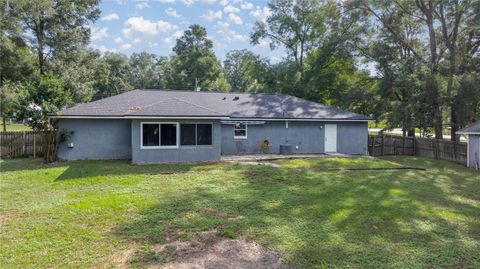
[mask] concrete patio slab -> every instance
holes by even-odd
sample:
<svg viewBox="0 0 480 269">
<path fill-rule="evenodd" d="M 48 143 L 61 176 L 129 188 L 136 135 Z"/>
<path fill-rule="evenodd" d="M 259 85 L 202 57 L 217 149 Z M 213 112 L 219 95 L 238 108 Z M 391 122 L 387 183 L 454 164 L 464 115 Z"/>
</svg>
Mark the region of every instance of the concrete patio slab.
<svg viewBox="0 0 480 269">
<path fill-rule="evenodd" d="M 323 153 L 321 154 L 292 154 L 288 155 L 272 154 L 266 154 L 244 155 L 224 155 L 221 157 L 221 161 L 228 162 L 254 161 L 258 161 L 275 160 L 281 159 L 304 158 L 314 158 L 337 157 L 359 157 L 359 155 L 352 155 L 337 153 Z"/>
</svg>

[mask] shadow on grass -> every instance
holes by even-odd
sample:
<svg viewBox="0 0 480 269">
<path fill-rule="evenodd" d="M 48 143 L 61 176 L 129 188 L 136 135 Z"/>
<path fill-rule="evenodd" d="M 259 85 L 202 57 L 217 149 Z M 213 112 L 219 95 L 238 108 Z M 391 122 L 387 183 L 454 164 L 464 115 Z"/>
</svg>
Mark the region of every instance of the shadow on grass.
<svg viewBox="0 0 480 269">
<path fill-rule="evenodd" d="M 479 225 L 480 208 L 452 201 L 447 193 L 437 185 L 436 175 L 427 172 L 393 171 L 374 172 L 368 171 L 341 171 L 337 173 L 323 173 L 309 170 L 295 171 L 289 169 L 251 166 L 237 168 L 228 173 L 238 173 L 237 185 L 220 178 L 207 186 L 195 185 L 171 199 L 162 201 L 144 211 L 130 222 L 116 227 L 115 234 L 129 240 L 133 240 L 141 244 L 155 244 L 179 238 L 189 238 L 190 234 L 215 228 L 222 234 L 241 235 L 284 254 L 287 264 L 308 268 L 317 266 L 336 267 L 466 267 L 478 265 Z M 453 181 L 452 176 L 447 174 L 441 180 L 454 182 L 452 188 L 460 185 L 474 187 L 478 193 L 479 186 L 470 186 L 472 178 L 458 178 Z M 460 216 L 445 216 L 444 211 Z M 463 195 L 463 190 L 458 191 L 458 195 Z M 475 202 L 480 200 L 477 193 Z M 458 219 L 462 215 L 465 219 Z"/>
</svg>

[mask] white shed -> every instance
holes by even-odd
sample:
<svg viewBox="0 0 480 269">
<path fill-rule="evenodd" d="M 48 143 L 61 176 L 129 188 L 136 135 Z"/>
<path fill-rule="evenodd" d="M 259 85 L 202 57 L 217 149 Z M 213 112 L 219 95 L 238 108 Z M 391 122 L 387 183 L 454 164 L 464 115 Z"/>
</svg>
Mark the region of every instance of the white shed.
<svg viewBox="0 0 480 269">
<path fill-rule="evenodd" d="M 467 139 L 467 166 L 476 169 L 480 169 L 480 121 L 478 121 L 462 129 L 457 132 L 458 134 L 465 135 Z"/>
</svg>

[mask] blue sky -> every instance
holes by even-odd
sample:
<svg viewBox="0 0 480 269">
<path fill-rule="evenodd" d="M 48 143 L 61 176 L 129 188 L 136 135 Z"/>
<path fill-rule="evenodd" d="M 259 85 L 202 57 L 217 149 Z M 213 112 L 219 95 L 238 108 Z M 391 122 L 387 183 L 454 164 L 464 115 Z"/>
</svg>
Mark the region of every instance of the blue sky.
<svg viewBox="0 0 480 269">
<path fill-rule="evenodd" d="M 100 18 L 91 27 L 92 36 L 90 46 L 103 52 L 109 51 L 122 53 L 129 55 L 134 52 L 146 51 L 160 55 L 170 55 L 176 40 L 188 26 L 195 23 L 203 26 L 207 29 L 208 37 L 213 41 L 215 52 L 219 58 L 223 60 L 227 51 L 246 48 L 269 59 L 273 62 L 277 62 L 285 55 L 282 49 L 271 51 L 267 41 L 263 41 L 260 45 L 252 46 L 249 42 L 249 36 L 255 21 L 265 19 L 270 13 L 265 1 L 251 0 L 140 0 L 136 1 L 130 0 L 104 0 L 100 5 L 102 13 Z"/>
</svg>

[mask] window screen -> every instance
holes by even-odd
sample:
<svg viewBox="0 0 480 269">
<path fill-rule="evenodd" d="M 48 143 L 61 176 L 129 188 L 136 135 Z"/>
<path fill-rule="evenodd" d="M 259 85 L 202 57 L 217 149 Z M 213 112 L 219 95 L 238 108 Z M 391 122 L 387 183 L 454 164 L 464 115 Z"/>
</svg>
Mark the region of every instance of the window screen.
<svg viewBox="0 0 480 269">
<path fill-rule="evenodd" d="M 159 146 L 159 125 L 157 124 L 143 124 L 142 126 L 143 142 L 143 146 Z"/>
<path fill-rule="evenodd" d="M 160 140 L 161 146 L 173 146 L 177 145 L 177 125 L 175 124 L 161 124 L 161 138 Z"/>
<path fill-rule="evenodd" d="M 196 125 L 194 124 L 181 124 L 181 145 L 195 145 L 196 143 Z"/>
<path fill-rule="evenodd" d="M 234 125 L 234 137 L 237 138 L 246 138 L 247 136 L 247 129 L 246 124 L 242 123 L 238 123 Z"/>
<path fill-rule="evenodd" d="M 212 145 L 212 125 L 210 124 L 197 124 L 197 145 Z"/>
</svg>

